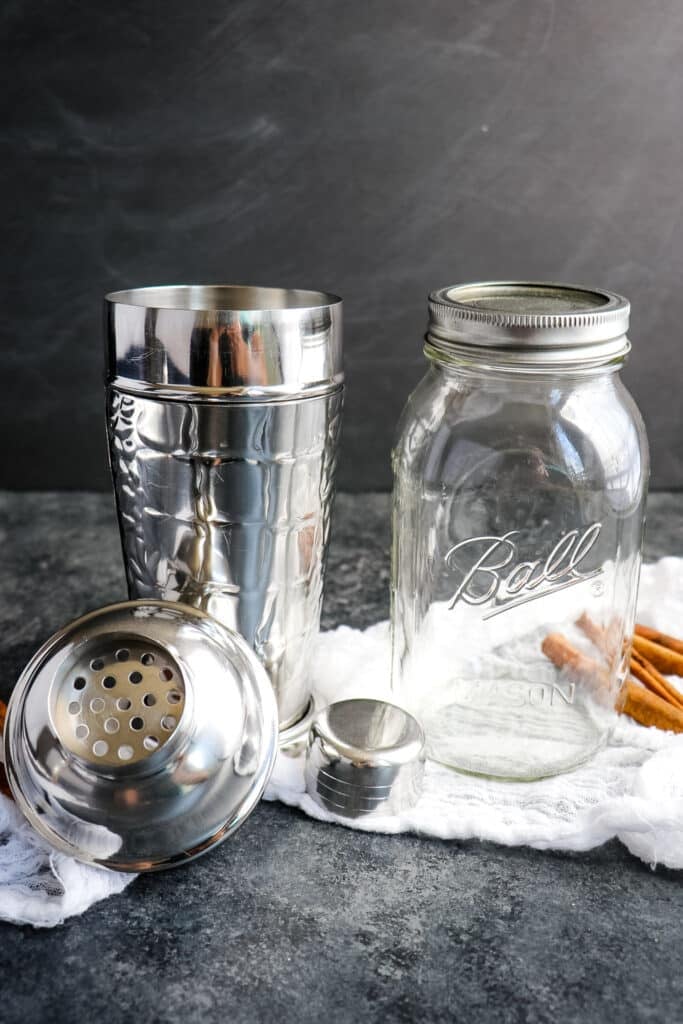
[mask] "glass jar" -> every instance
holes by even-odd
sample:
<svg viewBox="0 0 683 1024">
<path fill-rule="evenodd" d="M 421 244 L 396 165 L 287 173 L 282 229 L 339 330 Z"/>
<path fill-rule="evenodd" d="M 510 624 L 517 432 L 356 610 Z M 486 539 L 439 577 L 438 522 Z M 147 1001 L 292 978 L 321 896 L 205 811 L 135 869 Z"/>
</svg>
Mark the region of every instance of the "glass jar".
<svg viewBox="0 0 683 1024">
<path fill-rule="evenodd" d="M 589 759 L 609 736 L 627 669 L 639 574 L 648 466 L 647 442 L 641 417 L 618 372 L 628 352 L 629 302 L 611 292 L 548 284 L 490 283 L 445 288 L 430 295 L 430 321 L 425 350 L 431 366 L 405 406 L 393 455 L 392 676 L 394 690 L 424 724 L 430 757 L 456 769 L 499 778 L 532 780 L 571 769 Z"/>
</svg>

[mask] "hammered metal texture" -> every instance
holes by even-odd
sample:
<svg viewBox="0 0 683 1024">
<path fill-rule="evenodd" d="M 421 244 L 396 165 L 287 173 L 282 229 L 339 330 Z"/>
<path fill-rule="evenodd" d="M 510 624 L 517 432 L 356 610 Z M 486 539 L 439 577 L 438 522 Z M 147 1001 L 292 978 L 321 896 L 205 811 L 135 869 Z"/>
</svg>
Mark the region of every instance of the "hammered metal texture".
<svg viewBox="0 0 683 1024">
<path fill-rule="evenodd" d="M 323 397 L 258 404 L 204 404 L 134 396 L 112 387 L 108 388 L 108 428 L 112 468 L 130 597 L 178 600 L 206 611 L 245 638 L 263 662 L 275 689 L 281 727 L 287 727 L 305 711 L 310 691 L 306 672 L 312 639 L 319 627 L 325 554 L 328 542 L 342 398 L 341 388 Z"/>
</svg>

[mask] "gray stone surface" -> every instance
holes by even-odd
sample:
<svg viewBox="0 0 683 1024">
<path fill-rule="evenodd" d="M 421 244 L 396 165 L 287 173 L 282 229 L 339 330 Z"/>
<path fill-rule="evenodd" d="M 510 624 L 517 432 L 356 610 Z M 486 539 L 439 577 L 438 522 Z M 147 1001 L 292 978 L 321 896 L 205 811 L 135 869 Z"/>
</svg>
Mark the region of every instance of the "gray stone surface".
<svg viewBox="0 0 683 1024">
<path fill-rule="evenodd" d="M 679 874 L 642 865 L 615 842 L 582 856 L 500 848 L 491 845 L 369 835 L 318 823 L 280 805 L 262 804 L 234 838 L 185 870 L 139 878 L 129 889 L 52 932 L 0 925 L 0 1020 L 5 1024 L 28 1021 L 185 1022 L 357 1021 L 582 1022 L 680 1021 L 683 990 L 679 956 L 683 940 L 683 896 Z M 113 507 L 105 494 L 0 494 L 1 563 L 0 592 L 0 688 L 4 697 L 33 649 L 60 623 L 87 609 L 124 595 Z M 388 499 L 386 495 L 339 497 L 324 624 L 368 625 L 388 614 Z M 647 557 L 683 553 L 683 495 L 656 494 L 649 501 Z"/>
</svg>

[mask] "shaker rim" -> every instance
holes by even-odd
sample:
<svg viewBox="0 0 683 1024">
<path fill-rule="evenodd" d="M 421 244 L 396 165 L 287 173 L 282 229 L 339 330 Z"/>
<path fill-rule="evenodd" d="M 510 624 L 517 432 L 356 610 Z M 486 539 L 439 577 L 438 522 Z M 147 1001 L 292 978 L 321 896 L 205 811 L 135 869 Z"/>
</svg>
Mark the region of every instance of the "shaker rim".
<svg viewBox="0 0 683 1024">
<path fill-rule="evenodd" d="M 289 310 L 321 309 L 342 304 L 342 299 L 336 294 L 319 290 L 293 289 L 279 287 L 216 283 L 212 284 L 182 284 L 142 287 L 112 291 L 105 295 L 105 301 L 111 304 L 156 309 L 205 312 L 259 313 Z"/>
<path fill-rule="evenodd" d="M 343 301 L 329 292 L 226 284 L 152 286 L 108 293 L 105 298 L 106 382 L 125 391 L 178 401 L 239 402 L 263 402 L 320 396 L 338 389 L 343 383 L 342 337 Z"/>
</svg>

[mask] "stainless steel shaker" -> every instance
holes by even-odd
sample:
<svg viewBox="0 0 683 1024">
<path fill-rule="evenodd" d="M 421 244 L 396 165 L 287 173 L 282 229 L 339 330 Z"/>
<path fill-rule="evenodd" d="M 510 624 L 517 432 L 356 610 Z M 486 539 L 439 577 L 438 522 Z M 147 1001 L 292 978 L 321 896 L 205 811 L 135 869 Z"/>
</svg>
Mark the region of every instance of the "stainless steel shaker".
<svg viewBox="0 0 683 1024">
<path fill-rule="evenodd" d="M 275 690 L 281 731 L 305 716 L 309 704 L 308 655 L 319 623 L 342 404 L 342 303 L 338 297 L 321 292 L 218 285 L 153 287 L 108 294 L 105 301 L 107 352 L 107 411 L 110 457 L 130 597 L 177 600 L 204 610 L 245 638 L 264 664 Z"/>
</svg>

